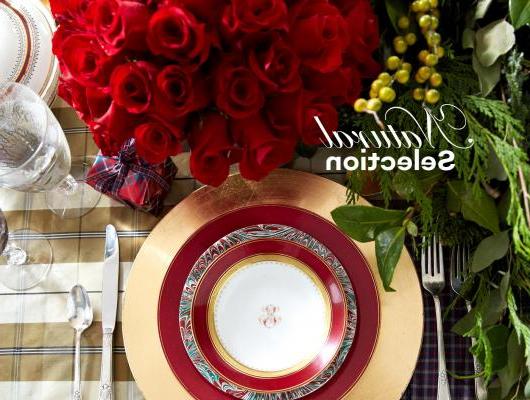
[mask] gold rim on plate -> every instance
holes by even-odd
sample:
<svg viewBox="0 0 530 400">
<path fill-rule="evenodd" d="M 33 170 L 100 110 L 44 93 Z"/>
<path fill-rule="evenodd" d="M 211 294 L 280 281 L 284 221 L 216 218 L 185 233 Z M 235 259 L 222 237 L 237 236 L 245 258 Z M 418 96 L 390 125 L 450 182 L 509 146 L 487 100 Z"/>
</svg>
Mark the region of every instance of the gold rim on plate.
<svg viewBox="0 0 530 400">
<path fill-rule="evenodd" d="M 285 205 L 305 209 L 331 221 L 331 211 L 346 202 L 346 190 L 344 186 L 316 175 L 290 170 L 277 170 L 260 182 L 247 181 L 234 174 L 220 188 L 204 187 L 191 194 L 163 218 L 148 237 L 137 256 L 128 280 L 123 307 L 123 333 L 127 357 L 134 377 L 147 400 L 160 400 L 172 397 L 181 400 L 195 399 L 177 379 L 166 359 L 158 331 L 158 308 L 159 296 L 166 273 L 175 255 L 196 230 L 222 214 L 246 206 L 269 204 Z M 379 335 L 371 358 L 362 375 L 341 399 L 346 400 L 399 400 L 406 389 L 414 371 L 420 351 L 423 331 L 423 308 L 420 285 L 413 262 L 406 250 L 401 254 L 392 285 L 396 292 L 386 293 L 378 276 L 374 243 L 356 243 L 369 264 L 376 282 L 380 305 L 380 318 Z M 365 200 L 360 199 L 359 204 L 369 205 Z"/>
<path fill-rule="evenodd" d="M 309 356 L 294 366 L 283 370 L 269 372 L 256 370 L 248 367 L 242 364 L 229 354 L 222 344 L 215 328 L 215 319 L 214 306 L 224 285 L 237 272 L 245 268 L 250 264 L 261 261 L 275 261 L 284 262 L 298 269 L 312 281 L 322 298 L 325 305 L 325 312 L 326 326 L 328 326 L 328 337 L 332 327 L 331 307 L 331 299 L 324 284 L 313 270 L 308 266 L 302 262 L 293 258 L 293 257 L 280 254 L 259 254 L 242 259 L 233 265 L 223 273 L 214 286 L 208 302 L 207 313 L 208 318 L 207 325 L 209 335 L 216 350 L 223 360 L 238 371 L 250 376 L 264 378 L 274 378 L 290 374 L 301 370 L 309 364 L 318 356 L 318 352 Z"/>
</svg>

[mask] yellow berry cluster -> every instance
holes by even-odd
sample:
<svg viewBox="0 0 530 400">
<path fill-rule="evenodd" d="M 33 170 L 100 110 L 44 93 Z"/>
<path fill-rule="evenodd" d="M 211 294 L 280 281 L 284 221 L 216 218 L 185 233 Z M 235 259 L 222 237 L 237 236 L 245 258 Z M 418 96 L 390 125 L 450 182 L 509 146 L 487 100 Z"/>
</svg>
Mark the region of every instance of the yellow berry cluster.
<svg viewBox="0 0 530 400">
<path fill-rule="evenodd" d="M 415 100 L 433 104 L 439 103 L 440 94 L 437 89 L 443 82 L 442 76 L 434 69 L 440 58 L 444 56 L 444 50 L 441 46 L 441 36 L 436 30 L 439 25 L 440 14 L 438 8 L 438 0 L 414 0 L 410 7 L 411 14 L 414 14 L 429 48 L 421 51 L 418 56 L 421 65 L 417 70 L 414 76 L 416 82 L 424 86 L 414 89 L 412 95 Z M 403 59 L 410 46 L 415 45 L 418 39 L 416 35 L 411 29 L 411 20 L 410 16 L 402 15 L 396 23 L 400 31 L 400 35 L 396 36 L 393 41 L 393 49 L 395 53 L 386 60 L 386 68 L 388 72 L 383 72 L 372 82 L 370 92 L 370 100 L 360 98 L 354 104 L 354 109 L 358 112 L 368 112 L 377 113 L 382 107 L 384 103 L 392 103 L 396 97 L 396 93 L 392 86 L 396 82 L 403 85 L 409 82 L 413 69 L 412 65 Z"/>
</svg>

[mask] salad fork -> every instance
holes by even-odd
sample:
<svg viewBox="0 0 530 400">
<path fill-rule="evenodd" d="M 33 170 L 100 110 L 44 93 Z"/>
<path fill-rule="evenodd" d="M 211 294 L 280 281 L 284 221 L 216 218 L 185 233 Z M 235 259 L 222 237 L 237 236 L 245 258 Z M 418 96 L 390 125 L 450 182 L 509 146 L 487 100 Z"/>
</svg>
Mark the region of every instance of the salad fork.
<svg viewBox="0 0 530 400">
<path fill-rule="evenodd" d="M 450 276 L 451 282 L 451 286 L 454 292 L 465 300 L 467 311 L 470 312 L 472 308 L 471 301 L 463 296 L 463 286 L 469 275 L 469 246 L 463 246 L 459 244 L 452 251 L 450 268 L 451 272 Z M 479 400 L 487 400 L 487 395 L 484 380 L 481 376 L 477 376 L 474 380 L 476 398 Z M 473 356 L 475 374 L 478 374 L 482 372 L 481 366 L 475 356 Z M 472 337 L 472 345 L 475 345 L 475 339 Z"/>
<path fill-rule="evenodd" d="M 423 242 L 421 254 L 422 283 L 424 288 L 432 295 L 435 307 L 437 327 L 438 361 L 438 377 L 437 400 L 450 400 L 451 398 L 449 385 L 447 375 L 445 354 L 441 305 L 439 297 L 445 287 L 444 262 L 442 244 L 440 243 L 436 234 L 431 238 L 423 237 Z"/>
</svg>

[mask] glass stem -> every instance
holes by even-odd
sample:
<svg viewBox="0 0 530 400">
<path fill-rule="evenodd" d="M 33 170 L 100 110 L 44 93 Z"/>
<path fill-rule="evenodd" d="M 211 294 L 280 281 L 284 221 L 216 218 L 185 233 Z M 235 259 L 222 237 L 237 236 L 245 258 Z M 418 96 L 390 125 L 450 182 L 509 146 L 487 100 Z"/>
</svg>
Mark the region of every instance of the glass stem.
<svg viewBox="0 0 530 400">
<path fill-rule="evenodd" d="M 8 264 L 14 266 L 19 266 L 25 264 L 28 258 L 27 252 L 21 248 L 15 245 L 8 243 L 2 254 L 6 259 Z"/>
<path fill-rule="evenodd" d="M 56 190 L 57 190 L 63 193 L 68 196 L 68 195 L 72 195 L 76 191 L 78 187 L 78 183 L 72 175 L 68 175 L 57 187 Z"/>
</svg>

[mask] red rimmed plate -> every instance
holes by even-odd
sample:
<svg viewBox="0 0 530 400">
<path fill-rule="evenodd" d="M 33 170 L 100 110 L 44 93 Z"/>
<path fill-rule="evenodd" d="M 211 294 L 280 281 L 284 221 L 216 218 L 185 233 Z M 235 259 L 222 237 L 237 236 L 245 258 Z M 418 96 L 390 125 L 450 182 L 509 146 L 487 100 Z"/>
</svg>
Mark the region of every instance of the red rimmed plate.
<svg viewBox="0 0 530 400">
<path fill-rule="evenodd" d="M 341 263 L 350 277 L 356 297 L 358 314 L 356 337 L 348 356 L 329 384 L 310 394 L 305 398 L 324 400 L 339 399 L 349 391 L 362 374 L 370 359 L 377 339 L 379 324 L 379 305 L 377 289 L 369 267 L 358 248 L 331 223 L 321 217 L 302 209 L 279 205 L 263 205 L 241 208 L 224 214 L 197 230 L 180 249 L 167 272 L 160 292 L 158 317 L 160 338 L 167 360 L 175 375 L 191 395 L 201 400 L 220 399 L 232 399 L 232 396 L 204 383 L 199 373 L 188 358 L 185 346 L 175 333 L 179 330 L 179 322 L 175 315 L 175 311 L 179 306 L 183 288 L 191 268 L 206 248 L 229 233 L 250 225 L 265 224 L 274 224 L 287 225 L 308 233 L 328 247 Z"/>
<path fill-rule="evenodd" d="M 317 390 L 332 378 L 343 362 L 352 344 L 356 323 L 356 303 L 352 286 L 346 272 L 338 260 L 325 246 L 309 235 L 291 227 L 276 225 L 257 225 L 233 232 L 214 244 L 196 262 L 186 283 L 180 308 L 181 331 L 188 354 L 201 375 L 219 389 L 238 398 L 267 399 L 297 399 Z"/>
</svg>

